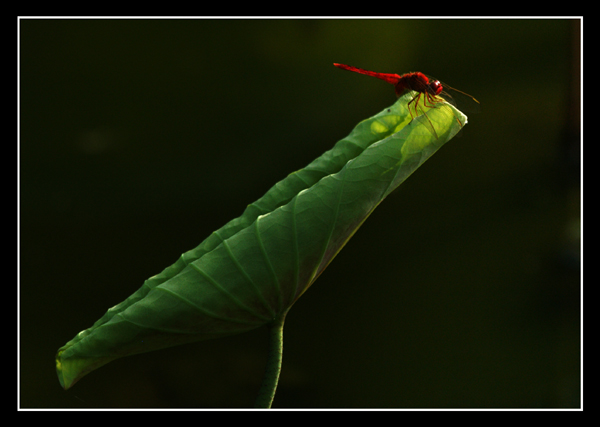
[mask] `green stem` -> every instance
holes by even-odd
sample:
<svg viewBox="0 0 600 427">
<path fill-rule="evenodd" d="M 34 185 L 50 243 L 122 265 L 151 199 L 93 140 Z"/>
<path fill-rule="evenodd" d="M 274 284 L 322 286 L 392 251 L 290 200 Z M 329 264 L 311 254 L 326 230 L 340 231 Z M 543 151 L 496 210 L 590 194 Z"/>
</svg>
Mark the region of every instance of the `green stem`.
<svg viewBox="0 0 600 427">
<path fill-rule="evenodd" d="M 283 328 L 286 313 L 284 313 L 269 324 L 269 347 L 268 358 L 264 376 L 255 404 L 255 408 L 270 408 L 274 398 L 276 391 L 282 364 L 283 342 Z"/>
</svg>

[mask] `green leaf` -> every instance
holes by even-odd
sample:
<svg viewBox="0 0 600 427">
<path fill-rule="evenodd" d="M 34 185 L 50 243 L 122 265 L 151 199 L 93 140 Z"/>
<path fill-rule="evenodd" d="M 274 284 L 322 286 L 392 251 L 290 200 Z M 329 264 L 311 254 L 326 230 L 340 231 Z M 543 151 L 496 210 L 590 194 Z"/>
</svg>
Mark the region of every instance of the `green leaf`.
<svg viewBox="0 0 600 427">
<path fill-rule="evenodd" d="M 432 109 L 419 105 L 420 115 L 413 120 L 406 105 L 415 93 L 407 93 L 389 108 L 357 125 L 349 135 L 303 169 L 291 174 L 271 188 L 263 197 L 248 206 L 242 215 L 213 233 L 197 247 L 185 253 L 171 266 L 145 281 L 141 288 L 124 301 L 108 310 L 105 315 L 58 350 L 56 357 L 56 369 L 61 384 L 66 390 L 87 373 L 117 358 L 180 344 L 241 333 L 271 322 L 285 314 L 293 304 L 311 285 L 380 202 L 446 142 L 456 134 L 466 122 L 466 116 L 448 104 L 439 104 Z"/>
</svg>

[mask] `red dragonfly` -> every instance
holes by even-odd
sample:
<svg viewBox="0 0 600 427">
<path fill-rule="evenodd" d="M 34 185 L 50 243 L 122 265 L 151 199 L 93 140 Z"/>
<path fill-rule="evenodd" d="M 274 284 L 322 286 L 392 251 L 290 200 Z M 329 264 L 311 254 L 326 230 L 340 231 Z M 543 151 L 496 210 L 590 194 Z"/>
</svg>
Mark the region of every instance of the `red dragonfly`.
<svg viewBox="0 0 600 427">
<path fill-rule="evenodd" d="M 466 100 L 469 105 L 471 110 L 478 111 L 480 102 L 470 95 L 449 86 L 420 72 L 411 72 L 400 75 L 396 74 L 382 73 L 374 72 L 343 64 L 334 63 L 334 66 L 346 70 L 378 78 L 395 86 L 395 92 L 398 97 L 408 91 L 416 91 L 417 93 L 408 103 L 408 109 L 412 118 L 418 115 L 417 107 L 422 96 L 423 104 L 429 108 L 435 108 L 446 101 L 454 105 L 456 105 L 452 95 L 446 91 L 452 91 L 455 97 L 460 97 Z M 423 112 L 432 128 L 434 127 L 425 112 Z M 455 116 L 458 123 L 462 128 L 463 124 L 459 118 Z M 411 110 L 411 104 L 413 104 L 414 116 Z M 434 130 L 433 134 L 437 137 Z"/>
</svg>

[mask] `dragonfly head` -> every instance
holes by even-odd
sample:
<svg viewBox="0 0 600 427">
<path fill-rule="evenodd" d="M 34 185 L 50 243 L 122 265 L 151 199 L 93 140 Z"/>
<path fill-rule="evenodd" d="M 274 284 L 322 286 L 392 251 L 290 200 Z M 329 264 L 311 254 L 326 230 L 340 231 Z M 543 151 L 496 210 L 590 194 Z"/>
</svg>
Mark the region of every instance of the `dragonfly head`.
<svg viewBox="0 0 600 427">
<path fill-rule="evenodd" d="M 429 83 L 429 87 L 435 96 L 439 94 L 443 91 L 443 87 L 440 81 L 436 80 L 434 81 L 430 81 Z"/>
</svg>

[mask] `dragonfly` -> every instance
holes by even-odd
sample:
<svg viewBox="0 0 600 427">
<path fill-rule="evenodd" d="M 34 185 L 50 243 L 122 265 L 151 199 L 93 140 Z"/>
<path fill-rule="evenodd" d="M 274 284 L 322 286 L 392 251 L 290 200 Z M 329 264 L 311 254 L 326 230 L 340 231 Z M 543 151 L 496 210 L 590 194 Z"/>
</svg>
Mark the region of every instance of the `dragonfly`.
<svg viewBox="0 0 600 427">
<path fill-rule="evenodd" d="M 418 111 L 419 101 L 423 98 L 423 105 L 429 108 L 436 108 L 443 105 L 447 102 L 457 107 L 455 98 L 461 98 L 461 106 L 466 103 L 471 111 L 478 112 L 480 103 L 473 96 L 452 87 L 420 72 L 411 72 L 400 75 L 396 74 L 375 72 L 343 64 L 333 63 L 338 68 L 378 78 L 394 85 L 396 95 L 399 97 L 408 91 L 414 91 L 418 93 L 409 101 L 407 106 L 412 119 L 419 115 Z M 422 111 L 429 123 L 437 139 L 437 135 L 430 120 L 425 111 Z M 459 118 L 453 115 L 461 127 L 464 125 Z"/>
</svg>

